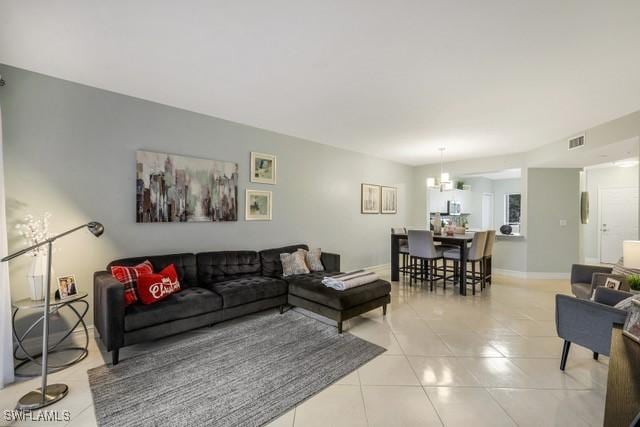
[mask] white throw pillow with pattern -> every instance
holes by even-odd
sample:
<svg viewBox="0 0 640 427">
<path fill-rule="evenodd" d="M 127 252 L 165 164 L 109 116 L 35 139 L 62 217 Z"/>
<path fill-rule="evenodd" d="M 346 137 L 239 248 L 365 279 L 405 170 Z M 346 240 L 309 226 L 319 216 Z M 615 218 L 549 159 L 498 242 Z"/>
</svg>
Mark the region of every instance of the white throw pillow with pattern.
<svg viewBox="0 0 640 427">
<path fill-rule="evenodd" d="M 280 254 L 280 259 L 282 264 L 283 270 L 283 276 L 287 276 L 301 274 L 307 274 L 310 272 L 306 265 L 305 256 L 305 251 L 301 249 L 291 254 L 285 253 Z"/>
<path fill-rule="evenodd" d="M 308 251 L 304 251 L 305 253 L 305 258 L 306 264 L 309 270 L 312 272 L 326 271 L 325 270 L 321 260 L 321 251 L 320 247 L 315 249 L 312 249 Z"/>
</svg>

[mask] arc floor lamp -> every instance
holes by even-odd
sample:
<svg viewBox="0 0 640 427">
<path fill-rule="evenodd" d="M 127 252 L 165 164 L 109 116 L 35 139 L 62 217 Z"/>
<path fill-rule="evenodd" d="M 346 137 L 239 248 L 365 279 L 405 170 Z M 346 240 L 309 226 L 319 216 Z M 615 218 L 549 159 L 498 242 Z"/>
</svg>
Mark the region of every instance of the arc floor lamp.
<svg viewBox="0 0 640 427">
<path fill-rule="evenodd" d="M 35 410 L 49 405 L 60 400 L 66 396 L 68 392 L 68 386 L 65 384 L 47 384 L 48 358 L 48 344 L 49 322 L 52 255 L 52 248 L 53 242 L 60 238 L 82 229 L 86 227 L 94 236 L 99 237 L 103 234 L 104 228 L 102 224 L 98 222 L 89 222 L 43 241 L 37 244 L 21 250 L 5 257 L 0 260 L 0 262 L 6 262 L 29 252 L 42 246 L 47 246 L 47 265 L 48 271 L 44 299 L 43 332 L 42 355 L 42 380 L 41 387 L 26 394 L 20 398 L 16 408 L 20 410 Z"/>
</svg>

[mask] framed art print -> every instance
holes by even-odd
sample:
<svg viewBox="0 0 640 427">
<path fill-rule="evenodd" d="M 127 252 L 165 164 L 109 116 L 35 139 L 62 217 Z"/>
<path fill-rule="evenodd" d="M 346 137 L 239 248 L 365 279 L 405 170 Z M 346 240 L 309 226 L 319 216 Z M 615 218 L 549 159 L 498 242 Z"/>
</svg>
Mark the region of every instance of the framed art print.
<svg viewBox="0 0 640 427">
<path fill-rule="evenodd" d="M 238 164 L 233 162 L 138 150 L 136 154 L 136 223 L 200 222 L 214 222 L 237 221 L 238 173 Z"/>
<path fill-rule="evenodd" d="M 380 213 L 380 186 L 371 184 L 366 184 L 362 183 L 361 186 L 361 214 L 376 214 Z"/>
<path fill-rule="evenodd" d="M 246 192 L 246 202 L 245 219 L 248 221 L 267 221 L 272 220 L 272 191 L 253 190 L 247 189 Z"/>
<path fill-rule="evenodd" d="M 625 323 L 623 327 L 623 334 L 628 337 L 637 342 L 640 343 L 640 301 L 636 300 L 632 300 L 632 306 L 629 308 L 627 317 Z"/>
<path fill-rule="evenodd" d="M 251 152 L 251 182 L 267 184 L 276 184 L 276 156 L 274 155 L 254 152 Z"/>
<path fill-rule="evenodd" d="M 381 186 L 381 214 L 397 214 L 397 188 L 391 187 Z"/>
</svg>

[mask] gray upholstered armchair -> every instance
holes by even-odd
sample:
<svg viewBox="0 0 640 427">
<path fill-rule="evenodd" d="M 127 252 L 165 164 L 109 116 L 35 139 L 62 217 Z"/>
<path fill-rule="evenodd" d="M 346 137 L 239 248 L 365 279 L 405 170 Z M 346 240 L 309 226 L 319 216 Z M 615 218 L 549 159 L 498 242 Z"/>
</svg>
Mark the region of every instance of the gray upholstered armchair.
<svg viewBox="0 0 640 427">
<path fill-rule="evenodd" d="M 576 298 L 565 295 L 556 295 L 556 325 L 558 336 L 564 340 L 560 369 L 564 371 L 567 360 L 571 343 L 577 344 L 593 351 L 593 357 L 597 360 L 599 354 L 609 355 L 611 343 L 612 328 L 614 324 L 623 324 L 627 315 L 626 311 L 612 307 L 622 300 L 632 295 L 628 292 L 599 287 L 595 291 L 594 301 Z"/>
<path fill-rule="evenodd" d="M 605 266 L 584 265 L 580 264 L 573 264 L 571 271 L 571 288 L 572 292 L 577 298 L 584 299 L 590 299 L 595 289 L 600 286 L 604 285 L 608 277 L 613 278 L 621 282 L 620 290 L 628 291 L 629 287 L 625 276 L 621 275 L 612 274 L 612 268 Z"/>
</svg>

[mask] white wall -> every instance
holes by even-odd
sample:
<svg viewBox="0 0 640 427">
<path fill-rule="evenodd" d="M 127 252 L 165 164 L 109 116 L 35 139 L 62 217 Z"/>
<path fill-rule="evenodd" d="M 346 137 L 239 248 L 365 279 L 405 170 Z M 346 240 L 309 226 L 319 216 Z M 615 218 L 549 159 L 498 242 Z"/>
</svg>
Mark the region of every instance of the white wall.
<svg viewBox="0 0 640 427">
<path fill-rule="evenodd" d="M 609 167 L 589 168 L 585 170 L 585 188 L 589 192 L 590 210 L 589 224 L 582 225 L 583 231 L 583 255 L 585 260 L 590 263 L 599 262 L 599 226 L 598 210 L 599 202 L 598 198 L 600 189 L 611 188 L 633 187 L 638 188 L 639 170 L 638 166 L 624 168 L 613 166 Z"/>
</svg>

